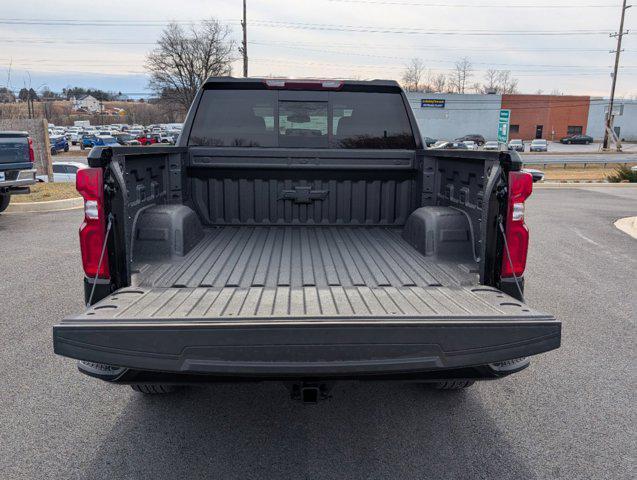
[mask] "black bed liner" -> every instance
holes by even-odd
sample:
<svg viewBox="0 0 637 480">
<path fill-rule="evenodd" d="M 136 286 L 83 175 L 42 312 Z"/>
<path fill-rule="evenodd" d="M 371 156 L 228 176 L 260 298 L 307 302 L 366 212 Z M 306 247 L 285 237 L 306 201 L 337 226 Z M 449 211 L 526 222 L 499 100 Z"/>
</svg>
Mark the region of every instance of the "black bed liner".
<svg viewBox="0 0 637 480">
<path fill-rule="evenodd" d="M 280 287 L 331 286 L 406 287 L 446 286 L 477 283 L 476 265 L 464 265 L 457 262 L 441 262 L 423 255 L 401 237 L 402 229 L 377 227 L 279 226 L 267 227 L 227 226 L 207 229 L 204 239 L 185 257 L 171 263 L 165 260 L 152 264 L 139 263 L 136 284 L 143 287 Z"/>
</svg>

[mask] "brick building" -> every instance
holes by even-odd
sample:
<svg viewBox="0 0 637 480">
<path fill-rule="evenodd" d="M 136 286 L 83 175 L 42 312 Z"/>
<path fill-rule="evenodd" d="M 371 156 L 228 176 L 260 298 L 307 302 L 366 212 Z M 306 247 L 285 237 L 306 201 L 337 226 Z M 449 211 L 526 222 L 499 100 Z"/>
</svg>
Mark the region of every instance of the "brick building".
<svg viewBox="0 0 637 480">
<path fill-rule="evenodd" d="M 519 138 L 525 140 L 540 138 L 551 140 L 557 140 L 569 134 L 585 134 L 587 130 L 590 104 L 590 96 L 524 95 L 502 95 L 502 109 L 511 109 L 510 130 L 510 139 Z"/>
</svg>

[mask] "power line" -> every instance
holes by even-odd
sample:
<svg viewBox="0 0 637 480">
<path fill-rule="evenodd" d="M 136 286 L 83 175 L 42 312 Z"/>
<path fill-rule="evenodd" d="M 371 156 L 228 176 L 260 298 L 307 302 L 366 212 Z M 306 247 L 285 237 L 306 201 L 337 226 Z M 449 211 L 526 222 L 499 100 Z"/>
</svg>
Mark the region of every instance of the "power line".
<svg viewBox="0 0 637 480">
<path fill-rule="evenodd" d="M 536 73 L 539 77 L 543 74 L 571 74 L 575 75 L 586 74 L 606 74 L 611 67 L 603 66 L 568 65 L 544 65 L 522 64 L 502 64 L 481 62 L 477 64 L 495 67 L 501 66 L 514 67 L 539 67 L 537 68 L 518 70 L 509 70 L 518 75 L 522 75 Z M 140 67 L 139 62 L 131 63 L 121 63 L 123 62 L 112 63 L 96 61 L 82 61 L 75 64 L 69 62 L 59 63 L 57 61 L 48 59 L 25 61 L 15 61 L 14 65 L 19 68 L 56 67 L 60 68 L 77 66 L 100 67 Z M 307 62 L 275 58 L 259 58 L 254 60 L 273 62 L 322 66 L 340 67 L 349 68 L 386 69 L 399 70 L 404 67 L 399 65 L 383 64 L 342 64 L 315 62 Z M 637 65 L 626 65 L 620 68 L 624 70 L 637 69 Z M 454 63 L 451 61 L 431 61 L 431 63 Z M 570 72 L 571 69 L 582 69 L 578 72 Z M 481 69 L 477 69 L 473 71 L 481 72 L 487 70 Z M 0 61 L 5 61 L 8 59 L 0 59 Z M 144 73 L 145 69 L 138 72 Z M 446 69 L 450 71 L 453 69 Z"/>
<path fill-rule="evenodd" d="M 592 4 L 588 5 L 584 4 L 575 5 L 571 4 L 556 5 L 520 4 L 500 4 L 484 3 L 478 4 L 474 3 L 454 4 L 426 2 L 404 1 L 368 0 L 326 0 L 335 3 L 357 4 L 368 5 L 387 5 L 404 6 L 446 8 L 477 8 L 518 9 L 561 9 L 584 8 L 616 8 L 617 4 L 610 5 L 608 4 Z"/>
<path fill-rule="evenodd" d="M 489 46 L 485 52 L 485 47 L 452 47 L 441 45 L 425 45 L 417 47 L 406 45 L 371 44 L 367 43 L 354 44 L 336 43 L 330 43 L 330 47 L 337 47 L 366 48 L 396 50 L 429 51 L 434 49 L 439 52 L 450 51 L 479 51 L 482 55 L 493 54 L 498 55 L 503 52 L 510 53 L 539 52 L 544 54 L 549 53 L 608 53 L 608 48 L 525 48 L 503 47 L 499 45 Z M 22 44 L 29 43 L 57 45 L 61 44 L 82 45 L 156 45 L 156 42 L 142 42 L 110 40 L 102 40 L 91 38 L 70 39 L 12 38 L 0 38 L 0 43 L 15 43 Z M 285 48 L 299 48 L 304 45 L 315 47 L 316 43 L 294 42 L 294 46 L 287 42 L 272 42 L 248 41 L 248 45 L 258 45 L 279 46 Z M 623 53 L 637 53 L 635 49 L 623 49 Z M 383 57 L 379 55 L 357 53 L 357 55 Z M 323 51 L 327 53 L 337 53 L 321 49 L 306 49 L 310 50 Z M 398 58 L 394 55 L 387 55 L 386 58 Z"/>
<path fill-rule="evenodd" d="M 383 27 L 348 25 L 303 23 L 297 22 L 285 22 L 273 20 L 253 20 L 253 26 L 269 28 L 283 28 L 307 30 L 371 33 L 421 35 L 432 35 L 461 36 L 465 35 L 476 36 L 545 36 L 604 35 L 612 33 L 608 30 L 591 29 L 553 30 L 530 30 L 526 31 L 518 30 L 472 30 L 460 31 L 456 29 L 451 30 L 437 29 L 425 29 L 417 27 Z M 170 23 L 185 24 L 195 24 L 201 21 L 178 21 L 172 22 L 150 21 L 93 20 L 89 21 L 71 20 L 4 19 L 0 19 L 0 24 L 15 25 L 62 26 L 141 27 L 162 27 Z M 225 20 L 229 23 L 240 24 L 241 20 Z"/>
<path fill-rule="evenodd" d="M 483 53 L 516 52 L 534 52 L 549 53 L 558 52 L 571 53 L 590 52 L 609 53 L 607 48 L 588 49 L 578 48 L 543 48 L 539 47 L 535 48 L 513 48 L 508 46 L 503 48 L 499 45 L 484 47 L 477 47 L 473 48 L 469 46 L 457 47 L 451 47 L 444 45 L 423 45 L 418 47 L 414 47 L 410 45 L 401 45 L 382 43 L 375 44 L 365 43 L 359 43 L 355 44 L 347 43 L 334 43 L 330 42 L 329 46 L 337 48 L 344 47 L 349 47 L 358 49 L 365 47 L 376 49 L 388 49 L 393 51 L 401 49 L 403 50 L 408 49 L 418 51 L 430 51 L 434 49 L 438 51 L 471 51 L 475 50 Z M 266 42 L 254 41 L 248 43 L 258 45 L 266 45 L 287 47 L 291 48 L 299 46 L 306 46 L 315 47 L 317 42 L 294 42 L 294 45 L 290 45 L 290 42 Z M 637 50 L 624 50 L 624 52 L 637 52 Z M 489 52 L 485 52 L 485 48 L 488 48 Z M 390 57 L 395 58 L 395 56 Z"/>
<path fill-rule="evenodd" d="M 398 65 L 373 65 L 351 64 L 344 65 L 340 64 L 316 62 L 306 62 L 282 59 L 270 58 L 253 58 L 254 61 L 266 63 L 274 63 L 294 65 L 312 66 L 325 67 L 333 69 L 348 69 L 353 67 L 358 68 L 362 68 L 371 70 L 376 69 L 380 70 L 385 69 L 399 70 L 405 67 Z M 517 76 L 531 76 L 529 77 L 538 76 L 596 76 L 607 75 L 607 70 L 601 70 L 598 72 L 561 72 L 546 70 L 526 70 L 521 73 L 511 71 Z M 631 72 L 630 75 L 637 74 L 637 72 Z M 452 72 L 451 68 L 446 71 Z M 568 69 L 568 67 L 563 68 Z"/>
<path fill-rule="evenodd" d="M 464 31 L 455 29 L 451 30 L 435 29 L 430 28 L 426 29 L 415 27 L 381 27 L 333 24 L 322 24 L 291 22 L 286 22 L 270 20 L 253 20 L 253 26 L 272 28 L 285 28 L 306 30 L 372 33 L 395 34 L 422 35 L 463 36 L 465 35 L 474 36 L 554 36 L 595 35 L 606 35 L 612 32 L 608 30 L 591 29 L 571 30 L 530 30 L 526 31 L 518 30 L 479 30 L 477 29 Z"/>
<path fill-rule="evenodd" d="M 612 68 L 611 66 L 597 65 L 572 65 L 526 64 L 508 63 L 476 62 L 470 62 L 474 65 L 483 65 L 489 67 L 532 67 L 532 70 L 523 70 L 529 72 L 539 72 L 555 70 L 569 70 L 574 68 L 578 69 L 593 70 L 602 70 L 607 71 Z M 31 59 L 29 60 L 13 60 L 14 64 L 18 66 L 26 66 L 30 67 L 34 66 L 47 65 L 63 67 L 68 65 L 75 66 L 75 65 L 136 67 L 140 66 L 140 62 L 124 63 L 126 62 L 117 62 L 113 63 L 109 62 L 92 60 L 80 61 L 73 63 L 70 61 L 61 62 L 57 60 L 47 59 Z M 393 64 L 375 64 L 371 65 L 359 64 L 348 64 L 348 66 L 363 67 L 394 68 L 402 68 L 402 66 Z M 433 63 L 454 64 L 454 61 L 423 59 L 429 63 Z M 336 54 L 351 54 L 346 52 L 314 50 L 309 51 L 319 51 Z M 625 65 L 619 68 L 626 69 L 636 69 L 637 65 Z M 382 56 L 382 58 L 390 58 L 396 60 L 403 59 L 407 61 L 408 57 L 388 57 Z M 0 58 L 0 61 L 9 61 L 12 59 L 6 58 Z M 359 54 L 363 56 L 377 57 L 375 55 Z M 350 53 L 353 55 L 359 55 L 355 53 Z"/>
<path fill-rule="evenodd" d="M 477 62 L 471 61 L 472 65 L 500 66 L 511 67 L 562 68 L 607 69 L 612 68 L 609 66 L 597 65 L 573 65 L 567 64 L 563 65 L 541 64 L 502 63 L 486 62 Z M 348 52 L 340 50 L 333 50 L 310 48 L 300 46 L 294 45 L 280 45 L 281 47 L 290 49 L 344 55 L 361 56 L 365 57 L 380 58 L 399 60 L 408 60 L 412 57 L 399 57 L 395 55 L 385 55 L 371 54 L 356 52 Z M 429 63 L 440 63 L 455 64 L 454 60 L 437 60 L 424 58 L 423 61 Z M 266 42 L 250 42 L 254 44 L 267 46 L 273 44 Z M 637 65 L 633 66 L 631 65 L 626 68 L 637 68 Z M 607 48 L 602 51 L 607 54 Z"/>
</svg>

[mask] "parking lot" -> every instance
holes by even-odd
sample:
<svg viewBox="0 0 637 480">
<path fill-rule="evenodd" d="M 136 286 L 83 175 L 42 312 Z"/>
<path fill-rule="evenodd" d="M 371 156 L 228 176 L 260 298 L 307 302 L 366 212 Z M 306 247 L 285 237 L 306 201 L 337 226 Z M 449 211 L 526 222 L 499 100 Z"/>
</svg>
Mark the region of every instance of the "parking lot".
<svg viewBox="0 0 637 480">
<path fill-rule="evenodd" d="M 428 391 L 419 386 L 387 383 L 343 383 L 336 388 L 332 399 L 313 407 L 291 402 L 279 384 L 222 385 L 186 390 L 172 396 L 146 398 L 125 387 L 114 387 L 78 374 L 74 362 L 52 354 L 51 328 L 60 318 L 83 310 L 82 275 L 77 237 L 81 210 L 42 214 L 0 214 L 0 267 L 7 281 L 0 282 L 2 387 L 0 394 L 0 476 L 13 479 L 58 478 L 454 478 L 524 479 L 541 478 L 630 478 L 636 449 L 634 376 L 636 240 L 614 228 L 614 220 L 637 213 L 637 188 L 590 187 L 586 188 L 539 188 L 527 204 L 527 216 L 532 238 L 527 274 L 527 301 L 536 308 L 553 313 L 563 321 L 563 347 L 540 357 L 526 371 L 498 382 L 481 383 L 462 393 Z"/>
</svg>

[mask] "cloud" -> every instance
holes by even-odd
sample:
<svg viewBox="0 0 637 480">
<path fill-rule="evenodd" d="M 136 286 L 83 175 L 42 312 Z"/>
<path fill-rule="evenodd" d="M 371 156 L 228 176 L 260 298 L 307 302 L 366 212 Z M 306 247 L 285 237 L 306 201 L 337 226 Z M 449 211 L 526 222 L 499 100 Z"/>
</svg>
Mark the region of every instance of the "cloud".
<svg viewBox="0 0 637 480">
<path fill-rule="evenodd" d="M 574 94 L 606 95 L 609 89 L 614 41 L 605 34 L 590 31 L 616 31 L 620 8 L 577 8 L 562 0 L 570 9 L 538 8 L 486 8 L 494 3 L 487 0 L 455 0 L 451 2 L 435 2 L 428 0 L 311 0 L 248 0 L 248 22 L 250 73 L 255 76 L 272 75 L 295 77 L 387 78 L 399 79 L 404 65 L 413 57 L 420 57 L 433 72 L 448 72 L 457 58 L 468 56 L 474 65 L 474 81 L 481 81 L 487 68 L 508 69 L 520 80 L 520 88 L 527 92 L 559 90 Z M 0 36 L 0 66 L 6 68 L 11 62 L 15 72 L 28 70 L 39 78 L 47 78 L 55 85 L 64 77 L 67 85 L 96 81 L 92 86 L 104 88 L 116 81 L 139 88 L 145 57 L 161 32 L 163 22 L 174 20 L 186 22 L 213 15 L 231 24 L 238 41 L 240 37 L 241 2 L 237 0 L 138 0 L 134 2 L 114 0 L 96 7 L 94 3 L 68 0 L 24 0 L 3 6 L 2 19 L 44 20 L 38 25 L 3 24 Z M 618 94 L 634 94 L 636 68 L 625 68 L 619 78 Z M 637 65 L 635 41 L 627 36 L 623 65 Z M 567 35 L 523 35 L 519 33 L 536 31 L 573 32 Z M 464 8 L 416 6 L 426 3 L 470 5 Z M 559 5 L 552 1 L 527 2 L 517 1 L 501 5 L 522 4 Z M 14 86 L 21 86 L 22 78 L 14 77 Z M 238 75 L 242 66 L 237 60 L 234 70 Z M 510 35 L 493 35 L 504 30 Z M 628 12 L 627 28 L 632 23 Z"/>
</svg>

